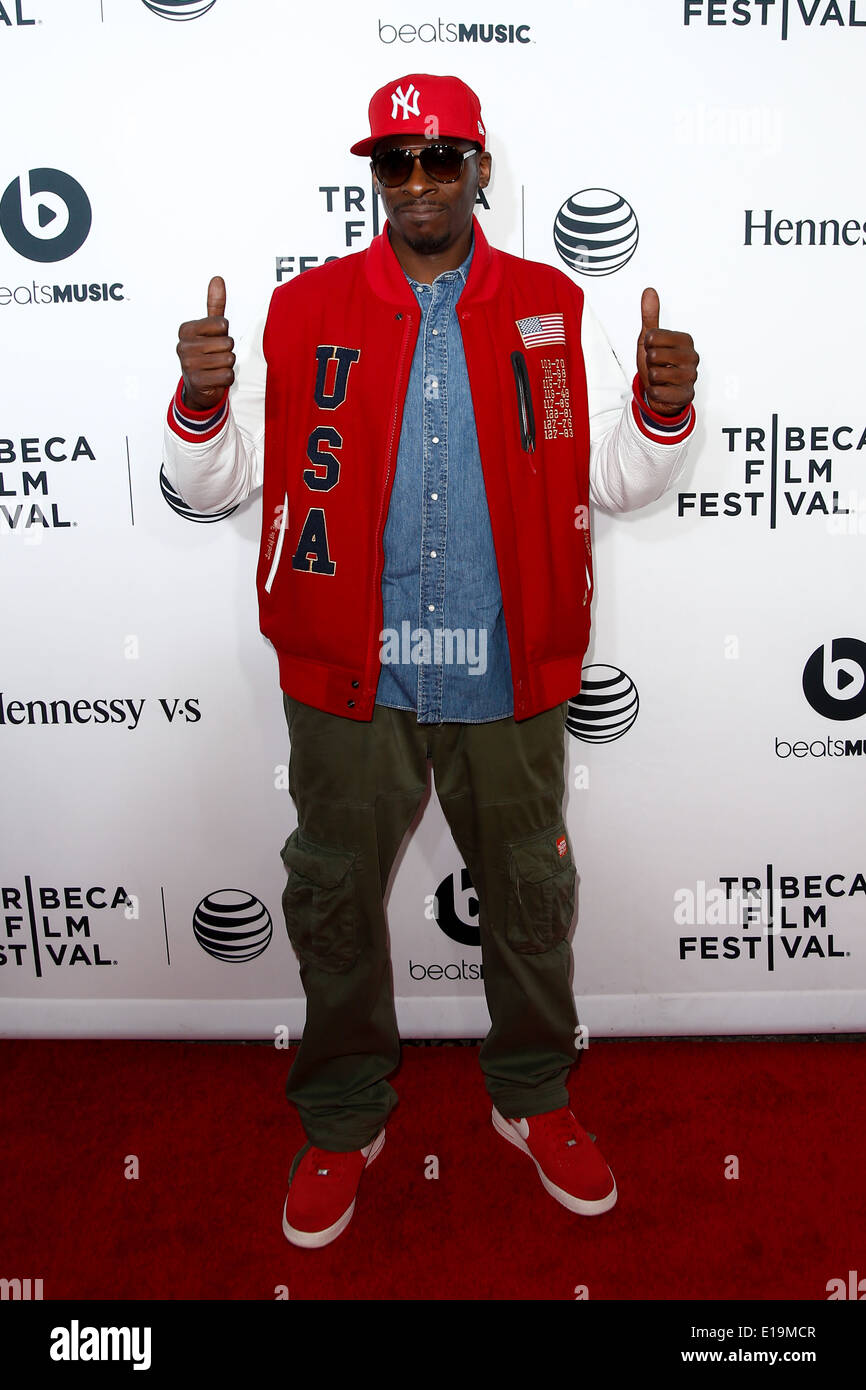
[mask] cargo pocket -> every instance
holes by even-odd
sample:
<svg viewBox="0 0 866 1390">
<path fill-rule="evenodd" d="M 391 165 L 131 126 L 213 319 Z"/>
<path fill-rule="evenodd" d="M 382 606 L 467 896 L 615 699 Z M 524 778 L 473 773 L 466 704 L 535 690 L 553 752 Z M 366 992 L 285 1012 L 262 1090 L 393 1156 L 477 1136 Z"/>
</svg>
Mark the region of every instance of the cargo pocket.
<svg viewBox="0 0 866 1390">
<path fill-rule="evenodd" d="M 289 876 L 282 898 L 283 909 L 289 938 L 301 961 L 329 972 L 340 972 L 350 969 L 360 954 L 357 929 L 356 887 L 354 870 L 355 854 L 316 843 L 294 830 L 280 853 Z"/>
<path fill-rule="evenodd" d="M 507 847 L 508 888 L 506 910 L 506 938 L 514 951 L 531 954 L 548 951 L 567 936 L 574 912 L 576 873 L 564 824 L 561 822 L 552 828 Z"/>
</svg>

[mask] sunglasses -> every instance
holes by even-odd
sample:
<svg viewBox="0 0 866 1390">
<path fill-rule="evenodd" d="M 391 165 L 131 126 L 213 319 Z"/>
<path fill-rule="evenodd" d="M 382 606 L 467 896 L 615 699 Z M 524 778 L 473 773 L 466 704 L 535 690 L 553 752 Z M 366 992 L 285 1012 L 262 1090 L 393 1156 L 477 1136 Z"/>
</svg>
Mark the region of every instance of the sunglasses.
<svg viewBox="0 0 866 1390">
<path fill-rule="evenodd" d="M 459 180 L 462 174 L 465 160 L 479 151 L 475 149 L 464 152 L 453 145 L 445 143 L 435 143 L 426 146 L 418 152 L 402 148 L 391 148 L 374 157 L 371 162 L 376 176 L 382 185 L 391 188 L 404 184 L 413 172 L 416 159 L 420 162 L 423 171 L 437 182 L 450 183 Z"/>
</svg>

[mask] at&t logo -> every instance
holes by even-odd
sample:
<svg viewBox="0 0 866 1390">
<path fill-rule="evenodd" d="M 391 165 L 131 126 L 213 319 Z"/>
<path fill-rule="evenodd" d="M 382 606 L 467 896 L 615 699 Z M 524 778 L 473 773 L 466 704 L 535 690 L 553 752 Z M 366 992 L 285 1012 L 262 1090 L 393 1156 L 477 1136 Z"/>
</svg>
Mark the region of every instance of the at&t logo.
<svg viewBox="0 0 866 1390">
<path fill-rule="evenodd" d="M 583 742 L 594 743 L 614 741 L 627 733 L 636 720 L 639 706 L 639 697 L 634 681 L 625 672 L 612 666 L 597 664 L 583 667 L 580 693 L 568 701 L 566 727 L 573 736 Z"/>
<path fill-rule="evenodd" d="M 253 895 L 243 890 L 222 889 L 209 894 L 197 905 L 193 917 L 193 932 L 198 944 L 215 959 L 231 963 L 245 962 L 255 959 L 265 951 L 272 937 L 272 921 L 270 913 L 263 903 Z"/>
<path fill-rule="evenodd" d="M 186 21 L 196 19 L 202 16 L 212 9 L 217 0 L 142 0 L 148 10 L 162 18 L 174 21 Z"/>
<path fill-rule="evenodd" d="M 562 205 L 555 219 L 553 234 L 556 249 L 569 268 L 581 274 L 593 276 L 608 275 L 623 267 L 631 258 L 637 246 L 639 232 L 637 219 L 631 205 L 620 195 L 609 189 L 581 189 Z"/>
<path fill-rule="evenodd" d="M 70 257 L 82 246 L 90 231 L 92 220 L 91 206 L 85 190 L 74 178 L 59 169 L 37 168 L 10 183 L 0 199 L 0 229 L 10 246 L 21 256 L 40 263 L 56 262 Z"/>
</svg>

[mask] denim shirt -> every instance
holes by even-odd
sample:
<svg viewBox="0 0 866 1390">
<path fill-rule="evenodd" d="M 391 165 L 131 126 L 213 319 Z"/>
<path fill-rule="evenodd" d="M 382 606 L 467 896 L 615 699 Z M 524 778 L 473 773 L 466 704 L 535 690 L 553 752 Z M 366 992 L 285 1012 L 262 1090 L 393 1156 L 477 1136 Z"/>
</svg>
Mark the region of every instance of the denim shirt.
<svg viewBox="0 0 866 1390">
<path fill-rule="evenodd" d="M 466 282 L 475 240 L 460 268 L 439 274 L 430 286 L 408 278 L 422 313 L 405 402 L 397 462 L 384 535 L 383 612 L 377 704 L 417 711 L 418 723 L 487 722 L 513 714 L 513 690 L 502 601 L 463 345 L 456 307 Z"/>
</svg>

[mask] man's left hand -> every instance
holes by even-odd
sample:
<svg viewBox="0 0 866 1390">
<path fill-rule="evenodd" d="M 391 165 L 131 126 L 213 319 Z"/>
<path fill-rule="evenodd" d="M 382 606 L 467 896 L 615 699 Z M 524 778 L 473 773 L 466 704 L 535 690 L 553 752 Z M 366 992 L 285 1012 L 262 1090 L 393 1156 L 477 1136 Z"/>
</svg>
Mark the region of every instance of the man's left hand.
<svg viewBox="0 0 866 1390">
<path fill-rule="evenodd" d="M 650 409 L 660 415 L 679 415 L 693 399 L 699 359 L 690 334 L 659 329 L 659 296 L 654 288 L 646 288 L 642 295 L 641 305 L 642 327 L 637 346 L 637 369 Z"/>
</svg>

